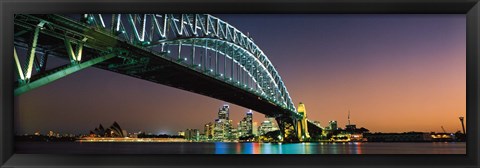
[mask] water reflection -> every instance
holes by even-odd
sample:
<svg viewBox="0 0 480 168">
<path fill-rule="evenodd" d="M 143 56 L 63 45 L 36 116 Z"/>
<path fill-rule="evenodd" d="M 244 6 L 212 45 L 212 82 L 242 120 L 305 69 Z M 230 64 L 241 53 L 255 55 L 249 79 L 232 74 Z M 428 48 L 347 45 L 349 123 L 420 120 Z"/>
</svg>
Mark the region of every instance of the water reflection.
<svg viewBox="0 0 480 168">
<path fill-rule="evenodd" d="M 421 143 L 370 143 L 351 142 L 347 143 L 274 143 L 215 143 L 215 153 L 218 154 L 423 154 L 460 154 L 465 153 L 466 148 L 464 143 Z"/>
<path fill-rule="evenodd" d="M 214 143 L 73 143 L 62 142 L 54 143 L 32 142 L 20 142 L 15 144 L 16 153 L 23 154 L 35 154 L 39 153 L 44 154 L 466 154 L 466 143 L 446 143 L 442 142 L 432 143 L 360 143 L 356 142 L 350 143 L 224 143 L 220 142 Z"/>
</svg>

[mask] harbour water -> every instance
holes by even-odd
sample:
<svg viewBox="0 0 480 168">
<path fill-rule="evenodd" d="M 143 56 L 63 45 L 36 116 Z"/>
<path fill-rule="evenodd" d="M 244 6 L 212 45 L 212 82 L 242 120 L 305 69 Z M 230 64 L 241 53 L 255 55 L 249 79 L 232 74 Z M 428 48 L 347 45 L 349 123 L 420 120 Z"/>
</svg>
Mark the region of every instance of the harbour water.
<svg viewBox="0 0 480 168">
<path fill-rule="evenodd" d="M 358 142 L 342 143 L 225 143 L 221 142 L 213 143 L 146 143 L 125 143 L 113 142 L 91 143 L 69 142 L 16 142 L 15 147 L 16 153 L 23 154 L 466 154 L 466 142 L 440 142 L 418 143 L 362 143 Z"/>
</svg>

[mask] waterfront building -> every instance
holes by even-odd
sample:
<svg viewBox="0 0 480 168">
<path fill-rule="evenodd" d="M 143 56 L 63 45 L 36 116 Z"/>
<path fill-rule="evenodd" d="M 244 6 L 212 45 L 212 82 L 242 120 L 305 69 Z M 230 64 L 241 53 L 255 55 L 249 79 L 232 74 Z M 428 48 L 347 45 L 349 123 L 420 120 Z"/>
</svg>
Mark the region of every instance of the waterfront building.
<svg viewBox="0 0 480 168">
<path fill-rule="evenodd" d="M 187 129 L 185 132 L 185 138 L 186 140 L 195 141 L 199 141 L 200 138 L 200 134 L 198 129 Z"/>
<path fill-rule="evenodd" d="M 178 131 L 178 135 L 181 136 L 185 136 L 185 132 L 183 131 Z"/>
<path fill-rule="evenodd" d="M 268 132 L 272 131 L 276 130 L 275 129 L 272 122 L 268 120 L 265 121 L 264 120 L 258 128 L 259 135 L 263 135 Z"/>
<path fill-rule="evenodd" d="M 452 142 L 456 140 L 455 134 L 451 133 L 435 133 L 433 132 L 431 133 L 432 141 L 437 142 Z"/>
<path fill-rule="evenodd" d="M 356 129 L 356 125 L 352 124 L 347 125 L 345 127 L 345 131 L 350 133 L 354 133 L 355 132 L 357 128 Z"/>
<path fill-rule="evenodd" d="M 246 117 L 243 118 L 238 125 L 238 129 L 239 137 L 243 137 L 252 136 L 253 134 L 253 117 L 252 112 L 251 110 L 246 113 Z"/>
<path fill-rule="evenodd" d="M 96 128 L 92 131 L 90 131 L 90 136 L 103 137 L 126 137 L 128 136 L 127 131 L 122 129 L 119 124 L 115 121 L 110 127 L 106 129 L 100 123 L 99 127 Z"/>
<path fill-rule="evenodd" d="M 228 105 L 224 105 L 219 109 L 218 113 L 218 117 L 215 121 L 213 132 L 213 140 L 216 141 L 227 141 L 231 140 L 236 139 L 236 135 L 232 132 L 232 120 L 229 119 L 229 107 Z"/>
<path fill-rule="evenodd" d="M 239 137 L 242 137 L 247 136 L 246 122 L 245 118 L 243 119 L 239 122 L 237 127 L 238 129 L 238 133 Z"/>
<path fill-rule="evenodd" d="M 246 132 L 248 136 L 254 135 L 253 134 L 253 114 L 251 110 L 249 110 L 246 115 Z"/>
<path fill-rule="evenodd" d="M 252 134 L 253 136 L 257 136 L 259 134 L 258 131 L 258 123 L 257 122 L 253 122 L 252 127 Z"/>
<path fill-rule="evenodd" d="M 211 122 L 210 122 L 204 125 L 204 134 L 206 139 L 212 139 L 214 134 L 214 124 Z"/>
<path fill-rule="evenodd" d="M 430 133 L 416 132 L 406 132 L 404 133 L 367 133 L 363 134 L 363 136 L 367 141 L 372 142 L 425 142 L 432 141 L 432 137 Z"/>
<path fill-rule="evenodd" d="M 229 120 L 229 105 L 224 105 L 219 109 L 218 114 L 218 119 L 222 119 Z"/>
<path fill-rule="evenodd" d="M 275 118 L 273 117 L 268 117 L 266 118 L 272 125 L 272 131 L 275 130 L 279 130 L 279 127 L 277 123 Z"/>
<path fill-rule="evenodd" d="M 329 125 L 327 129 L 328 130 L 337 130 L 338 129 L 337 125 L 337 121 L 333 120 L 331 121 L 329 121 Z"/>
<path fill-rule="evenodd" d="M 218 118 L 215 122 L 213 139 L 216 141 L 225 141 L 230 139 L 232 133 L 231 126 L 231 120 L 219 119 Z"/>
</svg>

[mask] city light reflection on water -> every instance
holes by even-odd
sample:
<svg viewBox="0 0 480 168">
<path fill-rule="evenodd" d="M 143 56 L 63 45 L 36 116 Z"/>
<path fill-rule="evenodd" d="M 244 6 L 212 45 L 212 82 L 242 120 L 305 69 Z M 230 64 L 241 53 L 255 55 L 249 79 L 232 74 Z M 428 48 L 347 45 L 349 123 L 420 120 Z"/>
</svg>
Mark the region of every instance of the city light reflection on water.
<svg viewBox="0 0 480 168">
<path fill-rule="evenodd" d="M 214 143 L 216 144 L 215 148 L 220 148 L 214 153 L 219 154 L 374 154 L 378 153 L 387 154 L 393 154 L 397 153 L 402 154 L 408 153 L 415 154 L 419 153 L 430 154 L 462 154 L 466 152 L 465 144 L 461 145 L 453 143 L 445 143 L 441 144 L 433 143 L 370 143 L 351 142 L 347 143 Z M 228 150 L 228 145 L 235 145 L 235 150 Z"/>
<path fill-rule="evenodd" d="M 445 143 L 441 142 L 435 143 L 361 143 L 357 142 L 343 143 L 226 143 L 222 142 L 210 143 L 125 143 L 98 142 L 100 143 L 58 142 L 53 143 L 45 142 L 20 142 L 15 143 L 16 153 L 23 154 L 466 154 L 466 143 L 459 142 L 453 143 Z"/>
</svg>

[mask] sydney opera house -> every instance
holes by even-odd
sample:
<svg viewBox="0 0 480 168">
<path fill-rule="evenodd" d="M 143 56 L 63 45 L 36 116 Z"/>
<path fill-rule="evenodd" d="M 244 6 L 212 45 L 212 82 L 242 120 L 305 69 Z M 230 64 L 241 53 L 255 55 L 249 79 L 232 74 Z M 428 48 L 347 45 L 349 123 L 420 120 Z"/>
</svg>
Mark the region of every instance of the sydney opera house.
<svg viewBox="0 0 480 168">
<path fill-rule="evenodd" d="M 90 136 L 95 137 L 127 137 L 128 135 L 126 130 L 122 130 L 119 124 L 115 121 L 110 127 L 106 129 L 100 124 L 98 128 L 96 128 L 92 131 L 90 131 Z"/>
</svg>

